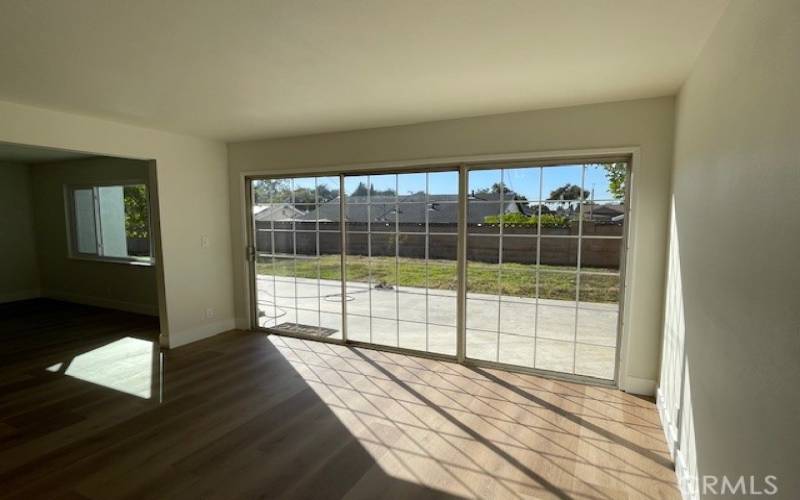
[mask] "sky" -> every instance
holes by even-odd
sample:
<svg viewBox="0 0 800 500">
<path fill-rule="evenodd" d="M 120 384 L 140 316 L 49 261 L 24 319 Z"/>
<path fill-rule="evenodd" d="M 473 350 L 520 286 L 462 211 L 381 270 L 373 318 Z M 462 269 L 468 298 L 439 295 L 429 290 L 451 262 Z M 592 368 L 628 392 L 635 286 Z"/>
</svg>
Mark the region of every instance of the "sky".
<svg viewBox="0 0 800 500">
<path fill-rule="evenodd" d="M 599 165 L 587 165 L 584 174 L 582 165 L 564 165 L 549 167 L 522 167 L 518 168 L 473 170 L 469 172 L 468 187 L 469 192 L 485 189 L 491 189 L 492 185 L 502 181 L 508 188 L 532 201 L 547 199 L 551 191 L 565 184 L 582 185 L 591 193 L 590 197 L 599 202 L 614 199 L 609 190 L 605 169 Z M 345 177 L 345 191 L 351 193 L 361 183 L 371 183 L 375 189 L 380 191 L 388 189 L 397 190 L 401 195 L 428 190 L 429 194 L 458 194 L 458 171 L 442 172 L 349 176 Z M 338 176 L 328 177 L 307 178 L 294 179 L 294 189 L 304 187 L 313 189 L 316 183 L 320 185 L 325 184 L 334 189 L 338 189 L 339 181 Z"/>
</svg>

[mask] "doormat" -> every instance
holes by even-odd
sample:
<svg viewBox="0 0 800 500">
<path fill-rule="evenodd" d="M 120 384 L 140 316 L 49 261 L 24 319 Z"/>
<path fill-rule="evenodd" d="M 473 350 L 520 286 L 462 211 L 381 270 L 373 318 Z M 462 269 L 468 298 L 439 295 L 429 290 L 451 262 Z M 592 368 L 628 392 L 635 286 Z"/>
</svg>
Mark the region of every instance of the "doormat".
<svg viewBox="0 0 800 500">
<path fill-rule="evenodd" d="M 279 334 L 284 333 L 294 335 L 299 335 L 319 337 L 328 337 L 337 332 L 337 330 L 323 327 L 285 322 L 269 329 Z"/>
</svg>

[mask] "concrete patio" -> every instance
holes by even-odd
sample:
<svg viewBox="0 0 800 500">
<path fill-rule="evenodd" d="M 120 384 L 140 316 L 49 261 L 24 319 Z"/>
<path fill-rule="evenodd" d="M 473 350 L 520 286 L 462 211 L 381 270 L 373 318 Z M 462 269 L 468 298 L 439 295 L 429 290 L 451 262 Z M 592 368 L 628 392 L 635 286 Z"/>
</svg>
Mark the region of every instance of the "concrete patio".
<svg viewBox="0 0 800 500">
<path fill-rule="evenodd" d="M 470 358 L 613 380 L 616 355 L 618 306 L 614 304 L 582 303 L 578 309 L 573 301 L 532 299 L 469 293 L 467 299 L 467 356 Z M 347 282 L 347 315 L 348 339 L 377 344 L 451 355 L 456 354 L 456 293 L 452 291 L 405 287 L 382 289 L 359 282 Z M 286 323 L 297 323 L 332 330 L 328 338 L 341 338 L 341 285 L 339 281 L 257 275 L 257 281 L 260 327 L 272 327 Z"/>
</svg>

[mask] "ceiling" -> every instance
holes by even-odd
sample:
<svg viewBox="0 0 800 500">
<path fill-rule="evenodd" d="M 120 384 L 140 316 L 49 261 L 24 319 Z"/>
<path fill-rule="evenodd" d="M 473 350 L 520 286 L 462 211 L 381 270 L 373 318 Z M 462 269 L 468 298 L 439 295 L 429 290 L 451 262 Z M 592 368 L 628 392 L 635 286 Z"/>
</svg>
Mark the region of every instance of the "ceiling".
<svg viewBox="0 0 800 500">
<path fill-rule="evenodd" d="M 32 164 L 71 160 L 96 156 L 89 154 L 68 151 L 35 146 L 31 146 L 0 142 L 0 162 Z"/>
<path fill-rule="evenodd" d="M 694 60 L 729 0 L 283 0 L 279 1 L 159 0 L 3 0 L 0 21 L 0 99 L 77 112 L 228 141 L 376 127 L 488 114 L 674 94 L 687 76 Z"/>
</svg>

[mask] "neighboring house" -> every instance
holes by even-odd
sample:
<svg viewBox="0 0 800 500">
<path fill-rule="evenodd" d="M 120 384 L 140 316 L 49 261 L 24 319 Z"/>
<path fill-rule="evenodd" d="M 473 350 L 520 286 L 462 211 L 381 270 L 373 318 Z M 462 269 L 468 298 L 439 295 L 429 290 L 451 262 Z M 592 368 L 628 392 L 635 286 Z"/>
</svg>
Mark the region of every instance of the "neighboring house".
<svg viewBox="0 0 800 500">
<path fill-rule="evenodd" d="M 260 204 L 255 206 L 254 215 L 254 219 L 256 222 L 279 221 L 289 221 L 302 218 L 306 213 L 297 209 L 290 203 L 275 203 L 273 204 Z"/>
<path fill-rule="evenodd" d="M 456 224 L 458 219 L 458 210 L 457 195 L 427 195 L 427 202 L 425 194 L 410 194 L 412 195 L 388 196 L 351 196 L 347 198 L 346 213 L 346 221 L 352 223 L 361 223 L 366 224 L 368 220 L 373 224 L 391 224 L 398 223 L 404 226 L 431 224 Z M 495 216 L 501 213 L 527 213 L 527 203 L 510 200 L 504 203 L 501 211 L 500 204 L 501 200 L 498 193 L 491 193 L 469 196 L 468 224 L 482 224 L 487 216 Z M 299 218 L 306 221 L 338 222 L 340 217 L 339 208 L 340 199 L 338 198 Z"/>
<path fill-rule="evenodd" d="M 456 224 L 458 219 L 457 195 L 428 195 L 413 194 L 396 197 L 382 195 L 370 196 L 351 196 L 347 198 L 345 221 L 352 223 L 370 223 L 374 225 L 399 224 L 406 227 L 424 225 Z M 289 203 L 266 204 L 258 205 L 259 209 L 253 218 L 257 222 L 285 222 L 292 221 L 310 223 L 338 223 L 340 216 L 340 200 L 338 197 L 307 213 L 299 210 Z M 536 215 L 540 210 L 538 205 L 519 199 L 504 201 L 501 211 L 499 193 L 474 194 L 469 197 L 468 224 L 484 224 L 486 217 L 504 214 L 521 213 L 528 216 Z M 624 206 L 618 203 L 600 204 L 587 203 L 584 207 L 585 220 L 596 222 L 620 222 L 624 217 Z M 555 214 L 577 219 L 578 203 L 573 201 L 552 201 L 542 203 L 541 214 Z M 506 193 L 505 199 L 517 195 Z"/>
<path fill-rule="evenodd" d="M 588 201 L 583 208 L 583 213 L 584 221 L 589 221 L 597 223 L 617 222 L 621 223 L 624 219 L 624 206 L 620 203 L 596 204 Z M 566 217 L 570 220 L 577 221 L 579 214 L 580 206 L 577 200 L 552 200 L 542 203 L 541 210 L 541 214 L 552 214 Z M 539 210 L 539 206 L 535 204 L 524 204 L 523 209 L 526 215 L 536 215 Z"/>
<path fill-rule="evenodd" d="M 624 218 L 625 207 L 620 203 L 611 203 L 599 205 L 597 204 L 589 203 L 584 206 L 584 219 L 596 222 L 621 222 Z"/>
</svg>

